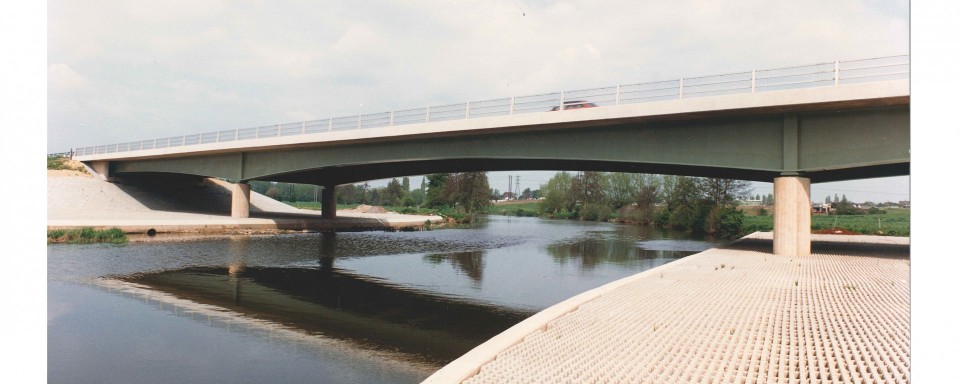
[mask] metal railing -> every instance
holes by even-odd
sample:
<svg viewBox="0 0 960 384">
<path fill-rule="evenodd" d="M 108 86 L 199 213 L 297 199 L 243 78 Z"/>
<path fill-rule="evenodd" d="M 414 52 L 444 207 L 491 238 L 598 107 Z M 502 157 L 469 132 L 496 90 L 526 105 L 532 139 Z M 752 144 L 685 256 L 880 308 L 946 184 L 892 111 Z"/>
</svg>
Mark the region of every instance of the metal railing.
<svg viewBox="0 0 960 384">
<path fill-rule="evenodd" d="M 227 130 L 123 143 L 76 148 L 73 152 L 78 156 L 235 141 L 262 138 L 298 135 L 433 122 L 550 111 L 552 109 L 563 109 L 565 103 L 576 100 L 592 102 L 599 107 L 625 104 L 804 88 L 834 86 L 863 82 L 910 79 L 910 55 L 894 56 L 813 64 L 792 67 L 761 70 L 633 84 L 621 84 L 615 86 L 477 101 L 439 106 L 347 116 L 258 127 Z"/>
</svg>

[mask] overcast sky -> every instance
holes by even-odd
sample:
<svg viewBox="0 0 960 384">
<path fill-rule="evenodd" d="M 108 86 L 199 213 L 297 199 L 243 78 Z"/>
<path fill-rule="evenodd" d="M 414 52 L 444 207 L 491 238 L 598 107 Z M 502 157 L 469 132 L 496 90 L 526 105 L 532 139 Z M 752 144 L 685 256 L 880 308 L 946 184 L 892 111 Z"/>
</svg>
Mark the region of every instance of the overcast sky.
<svg viewBox="0 0 960 384">
<path fill-rule="evenodd" d="M 520 1 L 516 0 L 353 2 L 251 1 L 74 1 L 48 0 L 47 113 L 47 152 L 60 152 L 76 147 L 290 122 L 488 99 L 694 76 L 909 53 L 909 5 L 906 0 L 712 1 Z M 838 192 L 855 201 L 909 200 L 909 177 L 812 186 L 814 202 Z M 507 174 L 521 174 L 521 188 L 539 188 L 552 174 L 539 172 L 491 172 L 491 187 L 507 191 Z M 760 183 L 754 193 L 769 194 L 769 184 Z"/>
</svg>

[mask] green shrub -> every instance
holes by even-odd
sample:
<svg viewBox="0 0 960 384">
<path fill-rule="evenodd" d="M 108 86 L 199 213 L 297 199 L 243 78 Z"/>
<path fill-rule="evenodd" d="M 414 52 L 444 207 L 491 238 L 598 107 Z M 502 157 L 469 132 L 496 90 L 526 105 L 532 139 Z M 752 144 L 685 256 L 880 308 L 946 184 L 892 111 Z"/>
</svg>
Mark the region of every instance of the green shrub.
<svg viewBox="0 0 960 384">
<path fill-rule="evenodd" d="M 112 228 L 105 230 L 95 230 L 90 227 L 84 227 L 80 229 L 64 230 L 56 230 L 48 231 L 47 239 L 48 243 L 124 243 L 128 241 L 126 234 L 118 228 Z"/>
<path fill-rule="evenodd" d="M 744 216 L 743 212 L 732 207 L 718 206 L 712 209 L 705 221 L 705 231 L 721 239 L 733 239 L 741 237 L 743 233 L 743 226 Z"/>
</svg>

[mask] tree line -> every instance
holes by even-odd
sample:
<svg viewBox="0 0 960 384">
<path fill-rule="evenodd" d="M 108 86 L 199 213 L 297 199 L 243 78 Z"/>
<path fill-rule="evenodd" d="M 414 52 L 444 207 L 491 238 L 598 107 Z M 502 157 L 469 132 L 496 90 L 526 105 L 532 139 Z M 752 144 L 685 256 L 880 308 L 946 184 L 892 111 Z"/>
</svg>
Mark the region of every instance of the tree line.
<svg viewBox="0 0 960 384">
<path fill-rule="evenodd" d="M 541 196 L 539 207 L 541 216 L 596 221 L 607 221 L 615 215 L 622 220 L 676 229 L 703 232 L 725 238 L 732 238 L 741 235 L 743 213 L 735 208 L 739 199 L 752 198 L 750 183 L 741 180 L 678 176 L 596 172 L 589 171 L 575 173 L 559 172 L 537 191 L 526 190 L 521 194 L 530 197 Z M 363 204 L 397 207 L 431 208 L 463 216 L 471 216 L 484 210 L 494 201 L 501 198 L 499 191 L 490 189 L 486 172 L 463 172 L 426 175 L 417 189 L 411 189 L 409 177 L 391 179 L 384 187 L 370 187 L 368 183 L 337 186 L 336 196 L 338 205 Z M 278 200 L 291 202 L 318 201 L 322 188 L 312 185 L 251 181 L 252 190 Z M 763 196 L 761 200 L 772 203 L 773 195 Z"/>
<path fill-rule="evenodd" d="M 371 187 L 369 183 L 341 185 L 336 187 L 337 204 L 345 205 L 362 204 L 397 207 L 445 208 L 467 214 L 472 214 L 483 210 L 491 201 L 499 198 L 489 186 L 486 172 L 463 172 L 426 175 L 418 189 L 411 189 L 409 177 L 393 178 L 383 187 Z M 319 202 L 322 187 L 304 184 L 261 181 L 250 181 L 251 190 L 278 200 L 288 202 Z"/>
<path fill-rule="evenodd" d="M 669 228 L 709 233 L 724 238 L 732 238 L 740 235 L 744 213 L 736 209 L 737 201 L 750 196 L 751 188 L 748 182 L 739 180 L 680 176 L 593 172 L 574 173 L 559 172 L 540 188 L 543 198 L 540 208 L 542 214 L 551 217 L 587 220 L 606 221 L 616 213 L 622 219 Z"/>
</svg>

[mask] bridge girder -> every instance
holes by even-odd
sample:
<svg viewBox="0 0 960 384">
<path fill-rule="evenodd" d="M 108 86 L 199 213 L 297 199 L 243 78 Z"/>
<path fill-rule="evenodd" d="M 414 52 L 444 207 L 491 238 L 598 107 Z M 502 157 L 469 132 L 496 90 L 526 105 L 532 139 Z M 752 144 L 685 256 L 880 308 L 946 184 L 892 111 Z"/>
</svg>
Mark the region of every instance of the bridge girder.
<svg viewBox="0 0 960 384">
<path fill-rule="evenodd" d="M 235 181 L 264 180 L 326 185 L 335 185 L 385 178 L 447 172 L 515 170 L 584 170 L 704 176 L 768 182 L 781 175 L 799 175 L 810 178 L 813 183 L 909 174 L 909 105 L 888 105 L 878 107 L 824 111 L 793 111 L 735 116 L 728 115 L 575 127 L 543 127 L 525 130 L 478 131 L 372 140 L 360 140 L 346 144 L 312 143 L 297 147 L 166 158 L 134 159 L 112 162 L 111 172 L 116 174 L 161 172 L 199 175 Z"/>
</svg>

